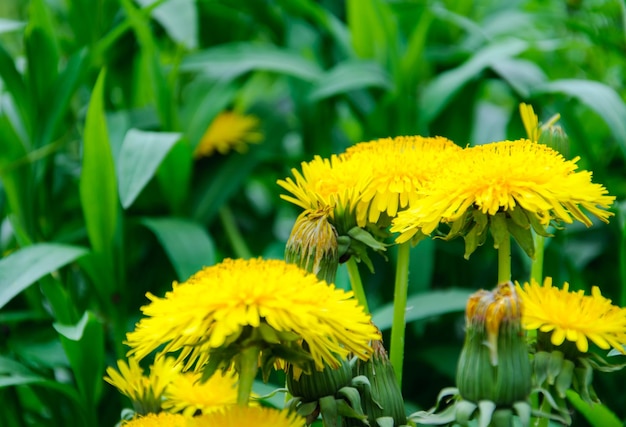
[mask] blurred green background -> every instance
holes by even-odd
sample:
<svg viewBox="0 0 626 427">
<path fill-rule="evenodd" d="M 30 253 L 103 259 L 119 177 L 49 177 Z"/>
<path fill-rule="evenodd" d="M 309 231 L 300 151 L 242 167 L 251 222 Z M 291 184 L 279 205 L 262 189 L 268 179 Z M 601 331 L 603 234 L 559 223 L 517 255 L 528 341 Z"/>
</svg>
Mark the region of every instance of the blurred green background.
<svg viewBox="0 0 626 427">
<path fill-rule="evenodd" d="M 557 284 L 567 280 L 574 290 L 598 285 L 617 305 L 626 306 L 626 104 L 626 8 L 622 0 L 519 1 L 299 0 L 3 0 L 0 4 L 0 380 L 0 426 L 115 425 L 128 402 L 102 380 L 104 368 L 124 356 L 123 336 L 138 320 L 146 291 L 160 295 L 195 271 L 229 257 L 280 257 L 299 209 L 278 198 L 283 191 L 275 183 L 315 155 L 328 156 L 360 141 L 399 135 L 446 136 L 462 146 L 526 136 L 517 110 L 520 102 L 532 104 L 541 122 L 560 112 L 560 124 L 570 137 L 569 158 L 580 156 L 579 168 L 594 171 L 594 181 L 605 185 L 617 199 L 611 224 L 569 225 L 547 241 L 545 271 Z M 496 284 L 496 253 L 489 242 L 464 261 L 462 241 L 423 241 L 412 251 L 403 392 L 410 410 L 432 406 L 440 389 L 454 384 L 454 370 L 463 339 L 462 305 L 467 292 Z M 227 109 L 258 117 L 264 140 L 245 151 L 194 159 L 193 151 L 216 116 Z M 371 307 L 378 321 L 388 326 L 395 265 L 374 254 L 375 273 L 361 269 Z M 596 392 L 621 420 L 626 420 L 624 372 L 596 375 Z M 523 282 L 529 275 L 529 261 L 515 248 L 512 277 Z M 340 267 L 337 286 L 348 287 L 347 273 Z M 579 415 L 573 424 L 588 425 Z"/>
</svg>

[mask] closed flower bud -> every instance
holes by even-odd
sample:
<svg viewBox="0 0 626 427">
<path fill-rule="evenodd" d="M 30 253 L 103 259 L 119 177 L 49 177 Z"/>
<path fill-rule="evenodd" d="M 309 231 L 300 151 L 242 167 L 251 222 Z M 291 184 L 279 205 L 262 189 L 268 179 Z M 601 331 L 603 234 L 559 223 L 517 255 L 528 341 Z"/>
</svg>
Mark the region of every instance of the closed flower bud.
<svg viewBox="0 0 626 427">
<path fill-rule="evenodd" d="M 336 230 L 329 222 L 330 208 L 314 210 L 306 210 L 297 218 L 286 246 L 285 255 L 285 261 L 296 265 L 316 275 L 320 280 L 324 280 L 329 283 L 334 283 L 339 261 L 337 234 Z"/>
<path fill-rule="evenodd" d="M 336 369 L 326 366 L 321 372 L 313 368 L 310 373 L 300 372 L 294 372 L 293 366 L 289 366 L 286 371 L 286 381 L 288 390 L 292 396 L 299 398 L 304 402 L 312 402 L 326 396 L 333 396 L 342 388 L 350 384 L 352 377 L 352 369 L 350 363 L 346 360 L 342 360 L 341 365 Z"/>
<path fill-rule="evenodd" d="M 462 398 L 472 402 L 488 400 L 494 402 L 498 407 L 512 405 L 516 402 L 526 400 L 531 390 L 531 370 L 526 342 L 521 324 L 522 305 L 515 288 L 510 282 L 499 285 L 493 292 L 481 290 L 471 296 L 466 307 L 466 336 L 457 371 L 457 385 Z"/>
<path fill-rule="evenodd" d="M 355 363 L 354 371 L 355 377 L 361 375 L 366 377 L 369 381 L 369 385 L 361 384 L 358 388 L 361 395 L 361 402 L 364 412 L 367 416 L 370 427 L 379 427 L 378 419 L 385 418 L 391 418 L 395 427 L 407 424 L 404 402 L 398 382 L 393 368 L 381 341 L 373 341 L 372 346 L 374 351 L 372 357 L 367 362 L 359 360 Z M 351 419 L 346 420 L 348 426 L 364 426 L 360 421 Z"/>
</svg>

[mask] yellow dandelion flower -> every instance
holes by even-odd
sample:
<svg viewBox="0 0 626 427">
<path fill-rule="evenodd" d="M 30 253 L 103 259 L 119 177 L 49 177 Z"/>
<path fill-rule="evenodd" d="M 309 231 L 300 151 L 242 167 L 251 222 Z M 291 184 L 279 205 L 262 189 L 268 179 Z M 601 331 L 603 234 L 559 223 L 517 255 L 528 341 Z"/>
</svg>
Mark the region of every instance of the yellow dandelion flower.
<svg viewBox="0 0 626 427">
<path fill-rule="evenodd" d="M 259 126 L 259 118 L 249 115 L 244 115 L 231 111 L 225 111 L 216 116 L 207 129 L 195 150 L 194 155 L 196 158 L 201 157 L 208 157 L 212 155 L 217 151 L 222 154 L 226 154 L 233 149 L 238 152 L 245 152 L 248 143 L 259 143 L 263 138 L 262 133 L 258 130 Z"/>
<path fill-rule="evenodd" d="M 257 407 L 233 406 L 224 411 L 216 412 L 195 418 L 197 427 L 205 426 L 234 427 L 248 426 L 263 427 L 304 427 L 305 419 L 292 412 L 265 407 Z"/>
<path fill-rule="evenodd" d="M 401 210 L 413 204 L 417 198 L 417 191 L 440 167 L 448 152 L 462 149 L 447 138 L 439 137 L 402 136 L 394 138 L 386 138 L 357 144 L 347 149 L 343 156 L 348 163 L 353 163 L 357 169 L 368 171 L 372 178 L 364 190 L 357 207 L 357 222 L 360 227 L 365 226 L 367 222 L 376 224 L 384 212 L 391 219 Z"/>
<path fill-rule="evenodd" d="M 143 416 L 136 417 L 131 420 L 122 422 L 122 427 L 195 427 L 197 423 L 194 418 L 188 417 L 178 414 L 162 413 L 156 414 L 150 414 Z"/>
<path fill-rule="evenodd" d="M 210 377 L 206 382 L 201 383 L 201 373 L 186 372 L 176 376 L 168 387 L 165 395 L 165 399 L 163 403 L 163 408 L 169 412 L 177 413 L 181 413 L 186 416 L 192 416 L 198 414 L 205 414 L 221 410 L 230 405 L 237 404 L 237 385 L 238 377 L 234 371 L 224 373 L 220 372 Z"/>
<path fill-rule="evenodd" d="M 325 363 L 334 367 L 351 352 L 360 358 L 367 359 L 371 353 L 370 340 L 379 338 L 379 334 L 362 308 L 353 297 L 352 292 L 346 292 L 317 279 L 314 275 L 281 260 L 258 260 L 225 259 L 221 264 L 203 269 L 181 284 L 174 283 L 173 289 L 163 299 L 147 293 L 151 303 L 141 308 L 145 316 L 127 336 L 130 352 L 140 359 L 165 343 L 164 353 L 181 350 L 178 360 L 187 359 L 185 369 L 195 366 L 201 368 L 218 349 L 220 355 L 227 354 L 229 346 L 236 345 L 240 337 L 248 345 L 259 345 L 262 356 L 274 346 L 279 349 L 287 345 L 298 345 L 302 351 L 302 339 L 306 344 L 308 357 L 312 358 L 317 369 L 322 369 Z"/>
<path fill-rule="evenodd" d="M 441 222 L 451 223 L 463 217 L 471 207 L 491 217 L 500 211 L 511 212 L 519 205 L 531 221 L 535 219 L 544 226 L 553 220 L 571 223 L 575 219 L 590 227 L 591 221 L 581 207 L 605 222 L 614 214 L 605 210 L 612 204 L 615 198 L 607 195 L 606 187 L 591 182 L 592 174 L 587 171 L 576 172 L 578 157 L 572 160 L 566 160 L 556 151 L 544 145 L 523 139 L 515 141 L 504 141 L 472 147 L 454 154 L 449 160 L 450 165 L 425 184 L 420 192 L 421 196 L 411 208 L 398 214 L 390 231 L 402 233 L 395 240 L 400 243 L 408 240 L 420 230 L 425 234 L 430 234 Z"/>
<path fill-rule="evenodd" d="M 309 162 L 303 162 L 301 165 L 302 173 L 295 168 L 291 170 L 295 179 L 288 177 L 284 180 L 278 180 L 276 183 L 292 195 L 280 195 L 281 198 L 302 208 L 315 210 L 328 208 L 332 209 L 330 214 L 341 235 L 357 223 L 354 217 L 354 210 L 364 189 L 370 180 L 370 175 L 366 169 L 354 162 L 348 162 L 333 154 L 329 159 L 316 156 Z M 347 223 L 346 227 L 341 227 L 342 223 Z"/>
<path fill-rule="evenodd" d="M 141 368 L 136 357 L 130 356 L 127 361 L 121 360 L 117 361 L 118 371 L 112 367 L 108 367 L 106 371 L 107 375 L 104 380 L 115 387 L 132 401 L 135 411 L 141 414 L 145 414 L 151 412 L 159 412 L 161 408 L 161 403 L 163 394 L 170 381 L 178 374 L 179 369 L 175 366 L 173 358 L 161 357 L 157 357 L 150 369 L 148 375 L 145 375 L 143 368 Z"/>
<path fill-rule="evenodd" d="M 523 324 L 525 329 L 551 333 L 551 341 L 554 346 L 561 346 L 565 340 L 575 343 L 580 352 L 585 353 L 589 351 L 589 340 L 605 351 L 611 347 L 623 353 L 626 342 L 626 309 L 613 305 L 610 300 L 602 296 L 599 288 L 594 286 L 591 295 L 584 295 L 584 291 L 569 292 L 569 284 L 565 282 L 562 289 L 552 286 L 552 278 L 547 276 L 542 287 L 534 280 L 521 286 L 516 284 L 524 303 Z"/>
</svg>

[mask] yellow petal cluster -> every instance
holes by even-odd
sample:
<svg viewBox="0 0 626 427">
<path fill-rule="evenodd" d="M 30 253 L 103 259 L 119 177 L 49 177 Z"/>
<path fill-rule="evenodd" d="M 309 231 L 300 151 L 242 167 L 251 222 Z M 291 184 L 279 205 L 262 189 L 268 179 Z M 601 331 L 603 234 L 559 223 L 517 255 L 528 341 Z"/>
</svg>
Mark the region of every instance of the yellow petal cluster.
<svg viewBox="0 0 626 427">
<path fill-rule="evenodd" d="M 267 427 L 304 427 L 305 423 L 305 419 L 297 415 L 297 413 L 265 407 L 252 407 L 234 406 L 222 411 L 213 413 L 195 418 L 196 422 L 195 426 L 201 427 L 205 426 L 210 427 L 216 426 L 223 427 L 240 427 L 244 426 Z"/>
<path fill-rule="evenodd" d="M 525 329 L 551 333 L 551 341 L 553 345 L 560 346 L 565 340 L 575 343 L 580 352 L 585 353 L 589 351 L 589 341 L 593 342 L 600 348 L 606 350 L 611 347 L 623 353 L 626 342 L 626 309 L 613 305 L 610 300 L 602 296 L 599 288 L 594 286 L 590 295 L 584 295 L 583 291 L 570 292 L 568 282 L 564 283 L 563 288 L 553 287 L 552 278 L 547 277 L 541 287 L 535 280 L 522 286 L 516 285 L 524 303 L 524 309 L 522 322 Z"/>
<path fill-rule="evenodd" d="M 128 421 L 124 421 L 121 425 L 124 427 L 195 427 L 199 425 L 194 418 L 184 416 L 180 414 L 174 414 L 162 412 L 157 414 L 153 413 L 143 416 L 139 416 Z"/>
<path fill-rule="evenodd" d="M 386 138 L 360 143 L 348 148 L 343 155 L 347 162 L 357 164 L 361 170 L 367 170 L 372 179 L 363 190 L 357 208 L 357 224 L 362 227 L 367 223 L 377 223 L 383 212 L 390 218 L 394 218 L 400 209 L 404 209 L 413 204 L 418 197 L 417 190 L 438 171 L 448 152 L 462 149 L 447 138 L 439 137 L 401 136 L 394 138 Z"/>
<path fill-rule="evenodd" d="M 487 215 L 493 215 L 499 211 L 507 211 L 519 206 L 529 215 L 534 216 L 542 225 L 548 225 L 553 220 L 572 223 L 575 219 L 590 227 L 591 221 L 581 208 L 607 223 L 612 213 L 604 210 L 612 204 L 615 198 L 607 195 L 606 187 L 591 182 L 592 174 L 587 171 L 576 171 L 578 158 L 567 160 L 557 152 L 546 146 L 524 139 L 515 141 L 503 141 L 467 148 L 450 156 L 448 165 L 420 190 L 420 196 L 411 208 L 398 214 L 391 231 L 401 233 L 396 240 L 400 243 L 408 240 L 419 230 L 428 235 L 441 223 L 451 223 L 458 219 L 472 206 Z"/>
<path fill-rule="evenodd" d="M 379 333 L 371 323 L 371 319 L 353 297 L 352 292 L 346 292 L 317 279 L 314 275 L 281 260 L 257 260 L 227 259 L 217 265 L 203 269 L 181 284 L 174 283 L 173 289 L 162 298 L 147 293 L 151 303 L 141 308 L 145 316 L 127 336 L 127 343 L 131 348 L 130 353 L 141 359 L 160 346 L 165 345 L 163 352 L 175 352 L 181 350 L 178 360 L 187 359 L 185 368 L 202 366 L 214 350 L 223 349 L 234 343 L 246 327 L 256 328 L 268 326 L 278 333 L 293 333 L 304 341 L 318 369 L 322 369 L 325 363 L 333 367 L 338 365 L 338 359 L 345 358 L 351 352 L 361 358 L 368 358 L 371 352 L 370 340 L 379 338 Z"/>
<path fill-rule="evenodd" d="M 143 369 L 139 364 L 137 358 L 130 356 L 127 361 L 121 359 L 117 362 L 118 370 L 112 367 L 108 367 L 106 371 L 105 381 L 114 386 L 123 394 L 131 399 L 136 410 L 143 413 L 154 411 L 158 412 L 161 407 L 162 397 L 170 381 L 177 376 L 179 371 L 175 365 L 173 358 L 161 357 L 157 358 L 151 367 L 148 375 L 145 374 Z"/>
<path fill-rule="evenodd" d="M 173 413 L 181 413 L 187 416 L 192 416 L 198 414 L 207 414 L 216 411 L 222 410 L 226 407 L 237 403 L 237 388 L 238 376 L 233 370 L 225 373 L 219 372 L 213 375 L 206 382 L 201 382 L 201 373 L 188 372 L 182 373 L 176 376 L 169 385 L 165 393 L 165 399 L 163 402 L 163 409 Z"/>
<path fill-rule="evenodd" d="M 239 152 L 245 152 L 248 143 L 259 143 L 263 138 L 262 133 L 258 130 L 259 126 L 259 118 L 249 115 L 244 115 L 231 111 L 226 111 L 217 115 L 207 129 L 195 150 L 194 157 L 208 157 L 214 154 L 216 151 L 222 154 L 226 154 L 233 149 Z"/>
</svg>

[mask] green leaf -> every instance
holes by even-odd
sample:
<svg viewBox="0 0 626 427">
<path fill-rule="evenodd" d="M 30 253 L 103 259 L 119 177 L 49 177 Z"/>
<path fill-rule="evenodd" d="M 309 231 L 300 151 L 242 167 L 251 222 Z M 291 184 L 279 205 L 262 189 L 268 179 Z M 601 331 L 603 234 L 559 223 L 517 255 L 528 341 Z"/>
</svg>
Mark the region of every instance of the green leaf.
<svg viewBox="0 0 626 427">
<path fill-rule="evenodd" d="M 599 115 L 608 125 L 622 152 L 626 157 L 626 106 L 617 92 L 609 86 L 597 81 L 593 81 L 574 79 L 563 79 L 549 82 L 534 88 L 533 95 L 548 93 L 562 93 L 576 98 Z"/>
<path fill-rule="evenodd" d="M 31 108 L 32 110 L 31 100 L 26 85 L 22 76 L 18 71 L 12 58 L 0 42 L 0 77 L 4 86 L 11 96 L 15 105 L 19 111 L 22 125 L 29 134 L 31 130 Z"/>
<path fill-rule="evenodd" d="M 525 59 L 515 58 L 505 58 L 491 64 L 492 69 L 497 73 L 523 98 L 528 98 L 532 90 L 547 81 L 547 77 L 541 68 L 533 62 Z"/>
<path fill-rule="evenodd" d="M 170 0 L 165 2 L 160 1 L 161 4 L 152 10 L 151 14 L 153 18 L 161 24 L 171 38 L 175 41 L 182 44 L 191 50 L 197 48 L 198 40 L 198 15 L 197 11 L 196 0 Z M 138 0 L 137 2 L 144 7 L 148 7 L 159 0 Z"/>
<path fill-rule="evenodd" d="M 325 74 L 316 84 L 309 97 L 310 101 L 319 101 L 323 99 L 350 91 L 360 89 L 367 87 L 377 87 L 385 89 L 390 89 L 394 86 L 388 75 L 382 67 L 377 62 L 358 60 L 349 60 L 341 63 Z"/>
<path fill-rule="evenodd" d="M 178 278 L 182 281 L 206 266 L 210 266 L 216 263 L 216 255 L 214 243 L 207 231 L 199 224 L 185 219 L 169 218 L 142 218 L 141 223 L 152 231 L 160 242 L 177 272 Z"/>
<path fill-rule="evenodd" d="M 131 205 L 142 190 L 154 175 L 163 160 L 182 135 L 178 133 L 148 132 L 135 129 L 130 129 L 125 136 L 120 153 L 118 167 L 119 191 L 122 207 L 127 208 Z"/>
<path fill-rule="evenodd" d="M 486 68 L 493 64 L 506 58 L 512 57 L 524 51 L 528 48 L 528 43 L 515 39 L 511 39 L 488 45 L 475 53 L 472 57 L 458 67 L 440 74 L 428 84 L 422 93 L 420 99 L 421 120 L 427 124 L 434 120 L 460 90 L 466 84 Z"/>
<path fill-rule="evenodd" d="M 240 42 L 221 45 L 186 56 L 181 65 L 181 71 L 204 71 L 213 75 L 225 75 L 232 79 L 244 73 L 251 71 L 269 71 L 292 76 L 311 82 L 318 80 L 322 76 L 322 71 L 316 63 L 303 57 L 299 52 L 279 48 L 272 45 L 249 42 Z"/>
<path fill-rule="evenodd" d="M 444 314 L 454 312 L 464 311 L 469 296 L 474 292 L 470 290 L 453 289 L 442 291 L 432 291 L 412 296 L 407 299 L 406 323 Z M 393 317 L 393 302 L 377 309 L 373 314 L 373 320 L 379 329 L 384 330 L 391 328 Z"/>
<path fill-rule="evenodd" d="M 616 415 L 608 408 L 604 405 L 600 403 L 595 403 L 591 405 L 582 400 L 580 396 L 572 390 L 568 390 L 566 394 L 567 398 L 574 408 L 584 416 L 591 426 L 596 427 L 622 427 L 623 425 Z"/>
<path fill-rule="evenodd" d="M 0 260 L 0 308 L 7 304 L 11 299 L 42 277 L 62 267 L 87 253 L 86 248 L 50 243 L 40 243 L 19 250 Z"/>
<path fill-rule="evenodd" d="M 82 171 L 79 184 L 80 198 L 90 241 L 95 253 L 111 254 L 113 250 L 113 242 L 118 220 L 118 201 L 116 185 L 115 168 L 109 143 L 103 101 L 103 95 L 106 73 L 104 69 L 100 74 L 94 87 L 86 118 L 84 137 L 84 149 Z"/>
<path fill-rule="evenodd" d="M 23 29 L 26 25 L 26 23 L 19 21 L 12 20 L 3 18 L 0 18 L 0 34 L 11 32 Z"/>
<path fill-rule="evenodd" d="M 54 327 L 60 335 L 62 344 L 71 367 L 81 396 L 85 406 L 91 413 L 96 414 L 96 406 L 102 387 L 102 377 L 104 373 L 104 329 L 102 324 L 93 313 L 85 312 L 80 321 L 75 325 L 63 325 L 55 324 Z"/>
</svg>

